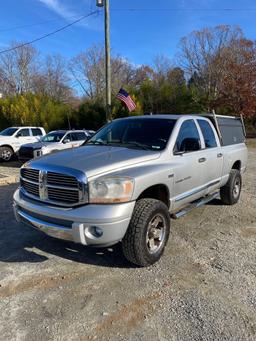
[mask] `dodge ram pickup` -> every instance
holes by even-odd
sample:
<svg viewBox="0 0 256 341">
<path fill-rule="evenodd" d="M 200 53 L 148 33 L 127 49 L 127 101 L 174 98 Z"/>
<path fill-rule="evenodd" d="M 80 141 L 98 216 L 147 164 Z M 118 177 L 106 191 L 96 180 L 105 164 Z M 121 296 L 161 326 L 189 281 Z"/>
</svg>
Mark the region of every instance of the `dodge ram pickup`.
<svg viewBox="0 0 256 341">
<path fill-rule="evenodd" d="M 44 128 L 38 127 L 10 127 L 0 132 L 0 160 L 6 161 L 10 161 L 14 155 L 18 152 L 20 148 L 23 144 L 35 142 L 39 141 L 41 137 L 45 135 L 45 131 Z"/>
<path fill-rule="evenodd" d="M 105 247 L 121 242 L 124 255 L 131 262 L 140 266 L 148 266 L 159 260 L 163 253 L 169 237 L 171 218 L 178 218 L 189 212 L 192 208 L 200 206 L 219 196 L 224 204 L 232 205 L 238 202 L 241 193 L 242 175 L 246 168 L 247 154 L 243 121 L 239 118 L 206 114 L 204 115 L 159 115 L 132 117 L 115 120 L 103 127 L 81 147 L 37 158 L 25 164 L 20 170 L 20 186 L 14 194 L 14 211 L 17 220 L 44 232 L 52 237 L 73 241 L 88 246 Z"/>
</svg>

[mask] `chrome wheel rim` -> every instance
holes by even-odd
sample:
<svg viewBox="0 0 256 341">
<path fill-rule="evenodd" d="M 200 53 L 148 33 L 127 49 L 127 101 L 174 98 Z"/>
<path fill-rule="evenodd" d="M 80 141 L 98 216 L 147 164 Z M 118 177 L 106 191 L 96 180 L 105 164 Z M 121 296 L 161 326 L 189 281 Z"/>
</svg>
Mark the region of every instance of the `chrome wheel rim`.
<svg viewBox="0 0 256 341">
<path fill-rule="evenodd" d="M 233 189 L 233 194 L 234 198 L 237 198 L 239 196 L 240 192 L 241 182 L 239 178 L 236 178 Z"/>
<path fill-rule="evenodd" d="M 9 161 L 12 155 L 12 153 L 8 150 L 4 150 L 2 153 L 2 159 L 6 161 Z"/>
<path fill-rule="evenodd" d="M 159 214 L 156 214 L 151 220 L 148 226 L 146 238 L 146 242 L 147 248 L 150 254 L 153 254 L 159 251 L 164 243 L 166 232 L 166 221 L 163 215 Z"/>
</svg>

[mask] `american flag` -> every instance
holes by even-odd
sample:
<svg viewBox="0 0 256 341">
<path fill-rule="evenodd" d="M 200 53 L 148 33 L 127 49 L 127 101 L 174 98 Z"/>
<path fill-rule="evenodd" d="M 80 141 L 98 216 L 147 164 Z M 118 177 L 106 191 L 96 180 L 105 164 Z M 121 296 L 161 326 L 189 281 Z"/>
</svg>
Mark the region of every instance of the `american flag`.
<svg viewBox="0 0 256 341">
<path fill-rule="evenodd" d="M 130 95 L 122 88 L 121 88 L 118 93 L 116 97 L 125 104 L 130 112 L 131 112 L 136 109 L 136 105 L 134 101 L 132 99 Z"/>
</svg>

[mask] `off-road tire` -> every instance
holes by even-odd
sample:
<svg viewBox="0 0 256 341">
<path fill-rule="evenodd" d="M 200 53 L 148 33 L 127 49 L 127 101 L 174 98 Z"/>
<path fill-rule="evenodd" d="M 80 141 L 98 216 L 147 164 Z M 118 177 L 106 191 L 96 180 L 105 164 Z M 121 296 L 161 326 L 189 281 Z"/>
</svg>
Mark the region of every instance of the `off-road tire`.
<svg viewBox="0 0 256 341">
<path fill-rule="evenodd" d="M 229 179 L 226 185 L 221 188 L 220 191 L 220 196 L 223 203 L 227 205 L 232 205 L 236 204 L 239 200 L 241 192 L 242 184 L 242 179 L 240 171 L 235 169 L 232 169 L 230 173 Z"/>
<path fill-rule="evenodd" d="M 7 146 L 2 146 L 4 147 L 0 147 L 0 160 L 6 162 L 10 161 L 13 158 L 14 154 L 12 148 L 11 148 Z M 5 154 L 5 157 L 2 155 Z"/>
<path fill-rule="evenodd" d="M 143 267 L 151 265 L 159 260 L 164 252 L 165 246 L 168 240 L 170 231 L 170 215 L 167 206 L 162 202 L 158 200 L 152 199 L 141 199 L 136 203 L 132 217 L 128 228 L 124 238 L 122 241 L 122 247 L 124 255 L 130 262 Z M 163 238 L 161 245 L 159 242 L 159 249 L 155 252 L 150 252 L 147 244 L 147 240 L 149 225 L 152 220 L 159 215 L 164 220 L 163 223 L 165 224 Z"/>
</svg>

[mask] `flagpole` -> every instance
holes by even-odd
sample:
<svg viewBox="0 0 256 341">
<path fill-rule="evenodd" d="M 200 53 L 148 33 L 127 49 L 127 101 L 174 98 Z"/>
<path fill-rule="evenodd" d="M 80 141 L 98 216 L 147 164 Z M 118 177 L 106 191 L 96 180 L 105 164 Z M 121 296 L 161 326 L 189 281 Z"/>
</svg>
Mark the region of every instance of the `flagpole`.
<svg viewBox="0 0 256 341">
<path fill-rule="evenodd" d="M 105 60 L 106 66 L 105 65 L 106 71 L 106 120 L 108 123 L 111 119 L 111 66 L 110 45 L 110 21 L 109 4 L 109 0 L 105 0 L 105 56 L 106 62 Z"/>
</svg>

